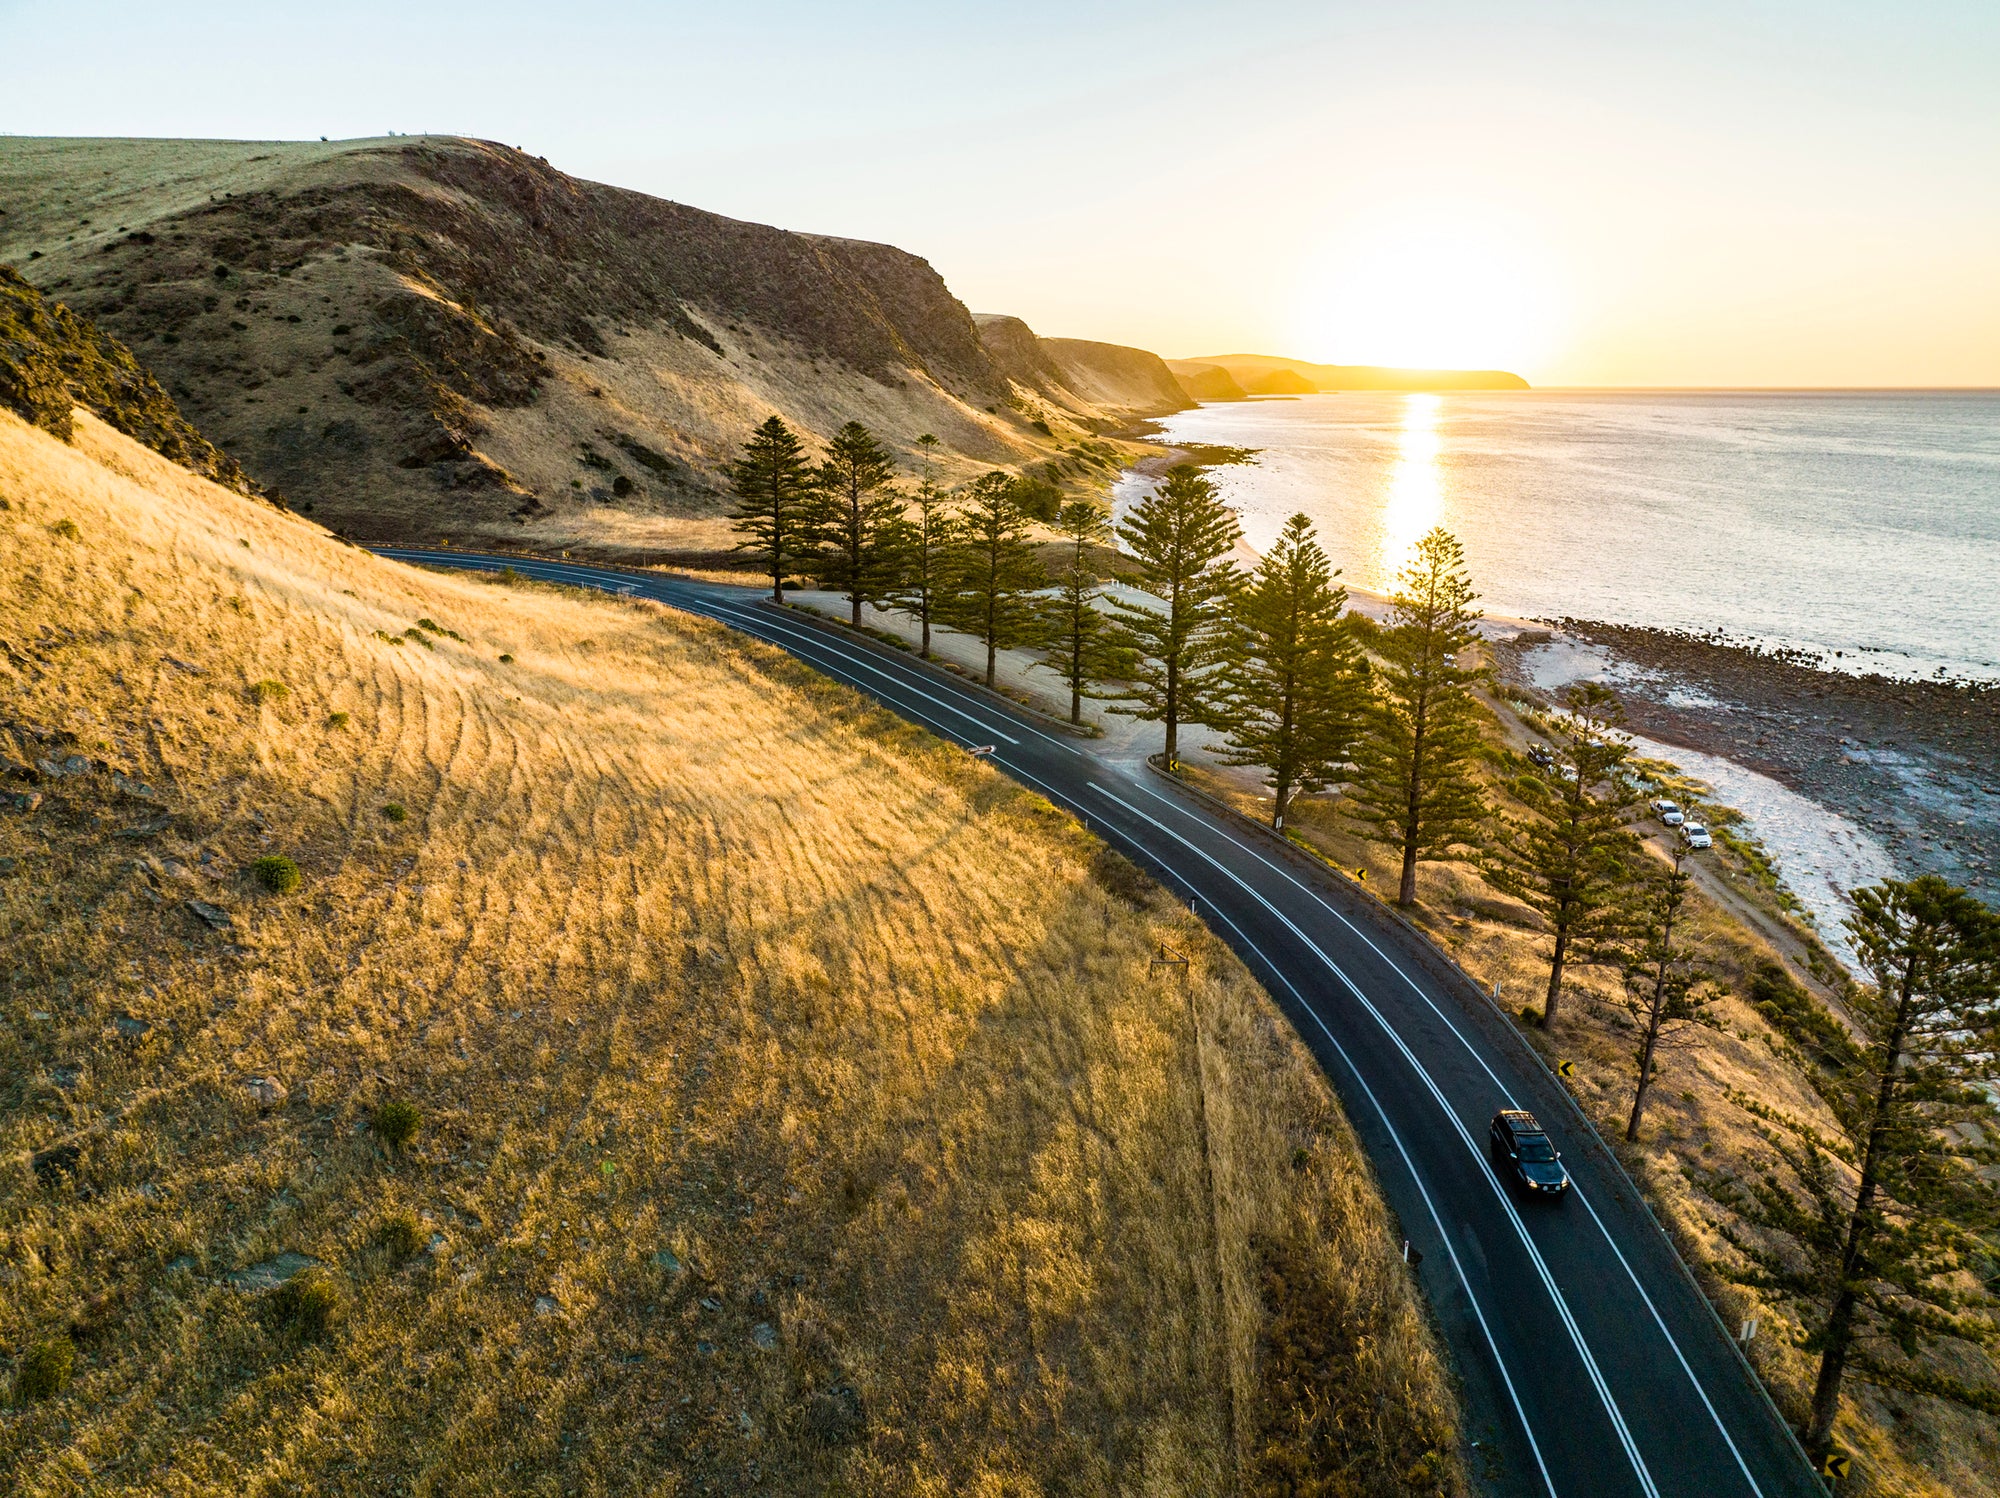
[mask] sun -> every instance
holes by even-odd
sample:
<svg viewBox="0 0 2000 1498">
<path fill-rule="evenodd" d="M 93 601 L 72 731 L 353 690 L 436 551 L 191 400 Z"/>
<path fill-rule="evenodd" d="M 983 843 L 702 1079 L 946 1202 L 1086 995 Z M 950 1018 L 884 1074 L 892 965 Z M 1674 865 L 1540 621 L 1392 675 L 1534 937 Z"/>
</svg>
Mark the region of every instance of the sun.
<svg viewBox="0 0 2000 1498">
<path fill-rule="evenodd" d="M 1543 357 L 1557 334 L 1558 307 L 1550 268 L 1525 231 L 1466 212 L 1433 208 L 1403 211 L 1344 226 L 1302 277 L 1295 323 L 1300 344 L 1314 359 L 1334 363 L 1453 368 L 1501 368 L 1520 373 Z"/>
</svg>

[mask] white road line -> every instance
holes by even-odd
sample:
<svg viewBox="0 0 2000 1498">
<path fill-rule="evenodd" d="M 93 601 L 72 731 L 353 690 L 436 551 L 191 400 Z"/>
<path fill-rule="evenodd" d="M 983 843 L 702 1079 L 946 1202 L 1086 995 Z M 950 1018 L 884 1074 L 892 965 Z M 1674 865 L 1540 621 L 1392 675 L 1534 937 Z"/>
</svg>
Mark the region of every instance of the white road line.
<svg viewBox="0 0 2000 1498">
<path fill-rule="evenodd" d="M 904 667 L 907 676 L 899 677 L 870 663 L 875 657 L 855 654 L 843 648 L 843 642 L 812 626 L 799 625 L 785 618 L 732 613 L 731 618 L 752 617 L 772 629 L 785 633 L 790 638 L 808 640 L 838 658 L 891 680 L 912 680 L 933 681 L 928 675 L 921 675 L 912 667 Z M 1003 721 L 1025 733 L 1072 753 L 1078 753 L 1075 747 L 1009 715 Z M 999 710 L 992 704 L 940 682 L 935 684 L 955 698 L 991 713 Z M 717 599 L 713 607 L 739 610 L 745 607 Z"/>
<path fill-rule="evenodd" d="M 1257 901 L 1333 972 L 1378 1023 L 1427 1088 L 1477 1164 L 1535 1268 L 1603 1404 L 1644 1492 L 1651 1498 L 1658 1498 L 1658 1489 L 1587 1342 L 1550 1270 L 1503 1186 L 1440 1087 L 1383 1014 L 1325 951 L 1269 900 L 1211 854 L 1093 781 L 1092 789 L 1187 848 Z"/>
<path fill-rule="evenodd" d="M 1229 833 L 1227 829 L 1195 817 L 1186 807 L 1140 783 L 1134 788 L 1170 807 L 1220 837 L 1284 879 L 1349 930 L 1406 983 L 1439 1018 L 1492 1081 L 1507 1106 L 1515 1106 L 1511 1091 L 1455 1022 L 1415 980 L 1365 932 L 1315 890 L 1297 879 L 1291 872 Z M 1572 1188 L 1622 1267 L 1714 1423 L 1752 1494 L 1764 1498 L 1763 1491 L 1743 1455 L 1650 1295 L 1588 1198 L 1573 1181 Z"/>
<path fill-rule="evenodd" d="M 819 647 L 827 654 L 851 668 L 866 671 L 918 696 L 940 708 L 979 725 L 984 732 L 989 732 L 1008 744 L 1019 744 L 1018 740 L 978 717 L 866 662 L 848 656 L 837 648 L 837 642 L 812 639 L 810 643 Z M 774 644 L 783 643 L 761 633 L 746 622 L 737 625 L 745 631 Z M 753 617 L 753 622 L 776 628 L 772 621 Z M 724 614 L 724 622 L 737 623 L 735 614 Z M 716 604 L 717 609 L 722 610 L 725 606 Z"/>
</svg>

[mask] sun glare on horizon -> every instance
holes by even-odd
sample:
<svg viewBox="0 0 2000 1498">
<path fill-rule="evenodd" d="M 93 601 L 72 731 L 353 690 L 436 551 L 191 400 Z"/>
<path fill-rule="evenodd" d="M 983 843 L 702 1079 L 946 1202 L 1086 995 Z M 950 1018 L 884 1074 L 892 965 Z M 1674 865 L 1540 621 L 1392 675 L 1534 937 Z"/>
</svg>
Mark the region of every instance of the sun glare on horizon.
<svg viewBox="0 0 2000 1498">
<path fill-rule="evenodd" d="M 1530 249 L 1527 236 L 1462 215 L 1428 212 L 1370 221 L 1340 233 L 1308 270 L 1296 319 L 1299 341 L 1318 360 L 1334 363 L 1449 368 L 1500 368 L 1523 374 L 1545 356 L 1557 341 L 1559 314 L 1548 265 Z"/>
</svg>

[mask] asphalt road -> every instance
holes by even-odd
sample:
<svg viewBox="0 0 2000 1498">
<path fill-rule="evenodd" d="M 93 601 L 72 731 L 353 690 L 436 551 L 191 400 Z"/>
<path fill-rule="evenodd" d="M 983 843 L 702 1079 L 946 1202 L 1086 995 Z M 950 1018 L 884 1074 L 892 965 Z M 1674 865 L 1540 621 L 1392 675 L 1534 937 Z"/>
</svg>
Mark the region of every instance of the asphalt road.
<svg viewBox="0 0 2000 1498">
<path fill-rule="evenodd" d="M 1416 1271 L 1450 1345 L 1462 1383 L 1475 1480 L 1489 1492 L 1587 1498 L 1711 1498 L 1825 1493 L 1621 1168 L 1592 1134 L 1567 1094 L 1490 1003 L 1369 897 L 1143 769 L 1093 756 L 1090 746 L 903 656 L 769 606 L 755 592 L 559 562 L 453 552 L 386 550 L 392 559 L 457 568 L 513 568 L 529 576 L 653 599 L 725 622 L 774 645 L 958 744 L 990 747 L 994 766 L 1080 816 L 1089 827 L 1191 901 L 1281 1003 L 1337 1089 L 1420 1264 Z M 1486 1127 L 1500 1107 L 1531 1108 L 1554 1136 L 1576 1185 L 1560 1205 L 1526 1200 L 1503 1184 L 1489 1162 Z"/>
</svg>

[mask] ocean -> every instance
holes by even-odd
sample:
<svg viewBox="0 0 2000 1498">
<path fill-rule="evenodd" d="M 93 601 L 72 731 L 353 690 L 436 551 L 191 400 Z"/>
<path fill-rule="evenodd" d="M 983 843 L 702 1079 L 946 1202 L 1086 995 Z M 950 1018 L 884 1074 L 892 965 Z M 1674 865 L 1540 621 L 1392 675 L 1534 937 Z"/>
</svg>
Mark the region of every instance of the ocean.
<svg viewBox="0 0 2000 1498">
<path fill-rule="evenodd" d="M 1167 440 L 1258 448 L 1256 462 L 1212 471 L 1255 549 L 1266 547 L 1291 513 L 1306 512 L 1349 585 L 1386 593 L 1415 539 L 1435 524 L 1458 535 L 1488 614 L 1532 619 L 1568 616 L 1725 635 L 1735 640 L 1823 654 L 1834 668 L 1908 676 L 2000 677 L 2000 393 L 1538 392 L 1437 394 L 1352 393 L 1212 404 L 1161 421 Z"/>
</svg>

